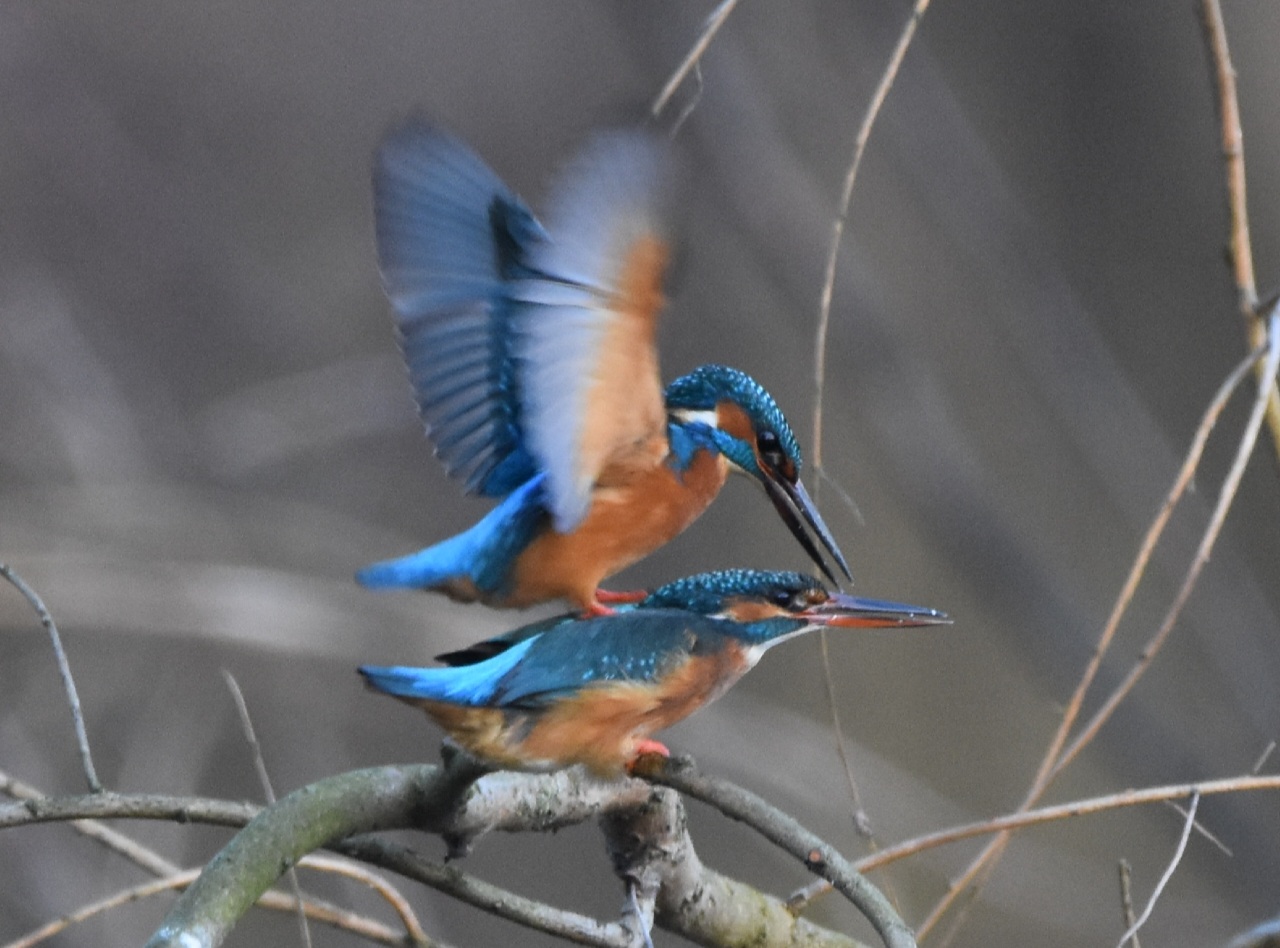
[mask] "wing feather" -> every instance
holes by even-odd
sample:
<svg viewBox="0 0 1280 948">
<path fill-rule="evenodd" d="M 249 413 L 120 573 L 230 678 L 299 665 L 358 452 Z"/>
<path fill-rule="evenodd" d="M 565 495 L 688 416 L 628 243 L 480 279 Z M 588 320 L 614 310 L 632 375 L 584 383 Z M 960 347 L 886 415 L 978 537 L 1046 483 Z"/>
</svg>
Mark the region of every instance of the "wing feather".
<svg viewBox="0 0 1280 948">
<path fill-rule="evenodd" d="M 379 261 L 385 289 L 395 311 L 402 346 L 420 413 L 446 471 L 466 477 L 469 489 L 488 495 L 504 495 L 536 473 L 534 462 L 523 444 L 516 370 L 511 352 L 513 305 L 506 292 L 510 277 L 524 273 L 522 259 L 528 248 L 544 238 L 544 232 L 527 208 L 469 148 L 442 130 L 414 120 L 391 133 L 379 149 L 374 169 L 375 219 Z M 451 400 L 465 396 L 466 406 L 482 405 L 481 418 L 457 409 Z"/>
<path fill-rule="evenodd" d="M 529 247 L 528 260 L 535 277 L 515 282 L 510 292 L 523 308 L 513 345 L 520 364 L 521 408 L 526 444 L 547 478 L 548 499 L 556 528 L 567 533 L 581 520 L 590 505 L 591 490 L 603 470 L 613 464 L 656 465 L 665 453 L 665 412 L 656 355 L 656 324 L 663 300 L 660 288 L 668 254 L 664 218 L 667 182 L 665 152 L 656 137 L 634 130 L 598 134 L 559 178 L 548 206 L 547 229 L 550 238 Z"/>
</svg>

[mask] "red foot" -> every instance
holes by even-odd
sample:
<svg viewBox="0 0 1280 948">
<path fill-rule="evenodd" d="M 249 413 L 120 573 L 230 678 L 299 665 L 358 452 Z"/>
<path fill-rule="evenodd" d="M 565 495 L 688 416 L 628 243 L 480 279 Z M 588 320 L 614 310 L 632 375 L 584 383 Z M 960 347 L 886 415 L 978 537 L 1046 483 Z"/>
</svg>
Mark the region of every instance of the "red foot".
<svg viewBox="0 0 1280 948">
<path fill-rule="evenodd" d="M 637 741 L 635 747 L 635 754 L 627 764 L 626 769 L 629 774 L 634 774 L 642 768 L 644 759 L 648 755 L 654 755 L 664 758 L 670 758 L 670 751 L 664 744 L 652 739 L 647 738 Z"/>
<path fill-rule="evenodd" d="M 668 747 L 659 742 L 648 737 L 637 742 L 636 747 L 636 756 L 647 754 L 657 754 L 663 757 L 671 757 Z"/>
<path fill-rule="evenodd" d="M 617 611 L 603 604 L 599 600 L 595 600 L 583 611 L 583 618 L 605 617 L 617 615 Z"/>
<path fill-rule="evenodd" d="M 646 590 L 612 591 L 598 588 L 595 593 L 597 602 L 602 603 L 627 604 L 637 603 L 644 599 L 648 594 Z"/>
</svg>

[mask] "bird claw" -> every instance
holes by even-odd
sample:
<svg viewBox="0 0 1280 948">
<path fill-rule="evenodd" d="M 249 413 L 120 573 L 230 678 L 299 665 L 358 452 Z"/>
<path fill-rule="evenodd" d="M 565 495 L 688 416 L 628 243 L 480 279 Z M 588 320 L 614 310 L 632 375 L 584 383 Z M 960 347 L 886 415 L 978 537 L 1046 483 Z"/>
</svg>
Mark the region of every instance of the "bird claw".
<svg viewBox="0 0 1280 948">
<path fill-rule="evenodd" d="M 627 604 L 637 603 L 646 598 L 649 593 L 645 590 L 614 591 L 597 588 L 596 593 L 596 601 L 600 603 Z"/>
<path fill-rule="evenodd" d="M 671 752 L 664 744 L 652 739 L 647 738 L 639 740 L 636 744 L 635 752 L 626 766 L 626 770 L 629 775 L 636 776 L 659 769 L 671 756 Z"/>
</svg>

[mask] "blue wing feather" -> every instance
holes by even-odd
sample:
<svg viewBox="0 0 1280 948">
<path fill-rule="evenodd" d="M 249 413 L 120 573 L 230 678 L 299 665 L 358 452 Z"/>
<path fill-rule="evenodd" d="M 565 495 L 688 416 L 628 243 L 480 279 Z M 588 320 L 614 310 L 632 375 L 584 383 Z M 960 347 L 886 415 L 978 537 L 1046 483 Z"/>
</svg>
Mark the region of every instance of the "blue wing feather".
<svg viewBox="0 0 1280 948">
<path fill-rule="evenodd" d="M 528 271 L 523 261 L 530 247 L 545 239 L 545 233 L 527 208 L 473 152 L 446 132 L 420 122 L 412 122 L 392 133 L 379 149 L 374 174 L 375 216 L 379 261 L 385 289 L 395 309 L 402 345 L 421 415 L 438 454 L 449 473 L 465 478 L 469 489 L 490 496 L 504 496 L 538 471 L 522 440 L 518 379 L 510 348 L 513 305 L 507 294 L 507 281 Z M 478 418 L 458 409 L 458 403 L 483 407 Z"/>
<path fill-rule="evenodd" d="M 723 621 L 678 610 L 654 609 L 562 624 L 532 639 L 527 651 L 494 686 L 490 701 L 503 707 L 534 709 L 547 706 L 591 683 L 618 681 L 653 683 L 692 656 L 724 646 Z"/>
</svg>

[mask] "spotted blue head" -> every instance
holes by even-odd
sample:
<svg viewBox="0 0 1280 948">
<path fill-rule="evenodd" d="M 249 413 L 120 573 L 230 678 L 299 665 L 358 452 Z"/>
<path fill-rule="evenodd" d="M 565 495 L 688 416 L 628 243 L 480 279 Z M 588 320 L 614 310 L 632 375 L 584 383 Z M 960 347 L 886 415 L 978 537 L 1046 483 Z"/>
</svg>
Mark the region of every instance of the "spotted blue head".
<svg viewBox="0 0 1280 948">
<path fill-rule="evenodd" d="M 814 533 L 846 577 L 851 578 L 849 566 L 799 477 L 803 461 L 800 446 L 783 413 L 767 390 L 749 375 L 737 369 L 709 363 L 672 382 L 665 391 L 666 410 L 682 425 L 703 425 L 710 429 L 712 440 L 734 470 L 749 476 L 762 486 L 789 530 L 829 580 L 839 582 L 806 527 Z"/>
</svg>

